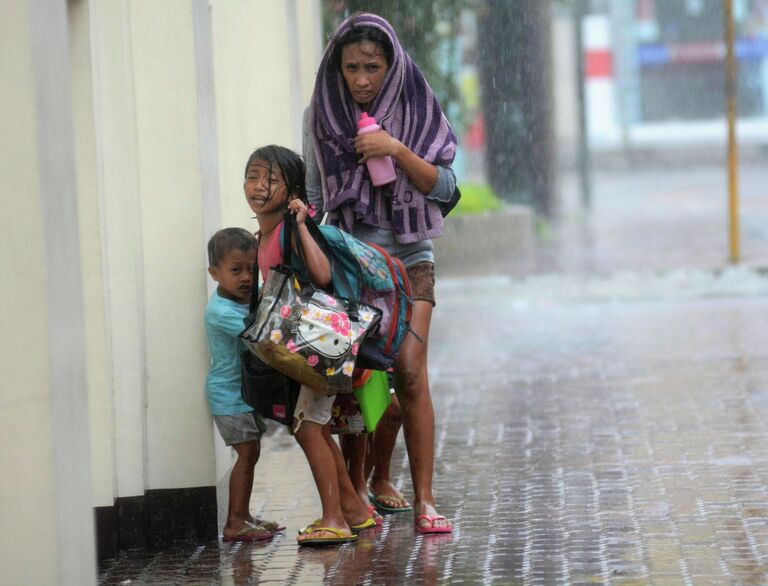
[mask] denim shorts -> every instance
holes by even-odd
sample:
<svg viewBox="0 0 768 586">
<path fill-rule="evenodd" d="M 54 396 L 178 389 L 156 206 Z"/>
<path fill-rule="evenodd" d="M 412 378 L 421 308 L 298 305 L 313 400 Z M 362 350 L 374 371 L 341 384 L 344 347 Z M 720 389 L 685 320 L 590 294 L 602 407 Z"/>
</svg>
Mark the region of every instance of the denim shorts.
<svg viewBox="0 0 768 586">
<path fill-rule="evenodd" d="M 434 263 L 425 261 L 406 268 L 406 270 L 411 287 L 413 300 L 416 301 L 421 300 L 430 302 L 434 306 L 436 305 L 435 296 L 435 276 Z"/>
</svg>

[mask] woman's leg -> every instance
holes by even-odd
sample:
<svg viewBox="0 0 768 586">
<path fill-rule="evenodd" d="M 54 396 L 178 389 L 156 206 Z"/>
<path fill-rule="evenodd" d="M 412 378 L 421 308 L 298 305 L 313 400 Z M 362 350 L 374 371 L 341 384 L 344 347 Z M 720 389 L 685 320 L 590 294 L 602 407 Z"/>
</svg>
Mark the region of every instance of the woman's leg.
<svg viewBox="0 0 768 586">
<path fill-rule="evenodd" d="M 428 337 L 433 305 L 427 301 L 414 301 L 410 327 L 422 338 L 423 343 L 411 334 L 407 336 L 400 350 L 400 354 L 395 369 L 395 385 L 401 405 L 405 442 L 409 458 L 414 494 L 414 515 L 417 520 L 422 514 L 431 517 L 438 515 L 434 505 L 434 498 L 432 492 L 432 480 L 434 464 L 434 435 L 435 431 L 434 414 L 429 388 L 427 364 Z M 435 520 L 431 525 L 436 528 L 450 526 L 448 520 Z M 430 525 L 429 521 L 422 519 L 419 524 L 426 527 Z"/>
</svg>

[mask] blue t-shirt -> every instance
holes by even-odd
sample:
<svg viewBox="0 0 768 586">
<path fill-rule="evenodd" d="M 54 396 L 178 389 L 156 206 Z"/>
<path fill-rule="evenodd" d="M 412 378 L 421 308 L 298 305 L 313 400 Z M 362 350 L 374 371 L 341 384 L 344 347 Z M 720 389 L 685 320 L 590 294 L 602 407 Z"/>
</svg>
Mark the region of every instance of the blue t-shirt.
<svg viewBox="0 0 768 586">
<path fill-rule="evenodd" d="M 248 306 L 223 298 L 215 290 L 208 302 L 205 314 L 205 325 L 211 364 L 206 383 L 206 391 L 211 413 L 215 415 L 233 415 L 254 410 L 241 399 L 241 386 L 242 382 L 240 354 L 246 348 L 238 336 L 244 329 L 244 319 L 248 312 Z"/>
</svg>

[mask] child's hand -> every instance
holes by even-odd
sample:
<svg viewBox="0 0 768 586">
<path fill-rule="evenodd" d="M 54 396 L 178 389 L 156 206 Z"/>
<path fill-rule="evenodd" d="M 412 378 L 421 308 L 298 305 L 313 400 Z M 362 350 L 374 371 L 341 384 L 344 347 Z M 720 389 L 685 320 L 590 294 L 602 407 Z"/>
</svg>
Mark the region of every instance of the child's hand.
<svg viewBox="0 0 768 586">
<path fill-rule="evenodd" d="M 288 208 L 290 212 L 296 216 L 297 225 L 303 225 L 308 215 L 308 206 L 304 202 L 297 198 L 295 198 L 288 203 Z"/>
</svg>

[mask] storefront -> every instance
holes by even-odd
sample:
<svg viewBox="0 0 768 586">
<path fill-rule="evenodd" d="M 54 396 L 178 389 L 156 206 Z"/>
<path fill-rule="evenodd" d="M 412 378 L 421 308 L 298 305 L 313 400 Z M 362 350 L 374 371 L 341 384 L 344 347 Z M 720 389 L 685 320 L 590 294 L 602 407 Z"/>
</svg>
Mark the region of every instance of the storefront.
<svg viewBox="0 0 768 586">
<path fill-rule="evenodd" d="M 593 144 L 613 145 L 620 141 L 633 143 L 631 139 L 650 125 L 659 131 L 663 139 L 663 125 L 684 124 L 694 132 L 724 117 L 724 78 L 725 54 L 723 0 L 634 0 L 623 3 L 602 3 L 604 11 L 591 14 L 585 18 L 584 37 L 589 128 Z M 768 0 L 734 0 L 734 16 L 736 35 L 735 50 L 738 62 L 738 114 L 743 123 L 763 126 L 768 120 Z M 605 39 L 596 43 L 596 35 Z"/>
</svg>

